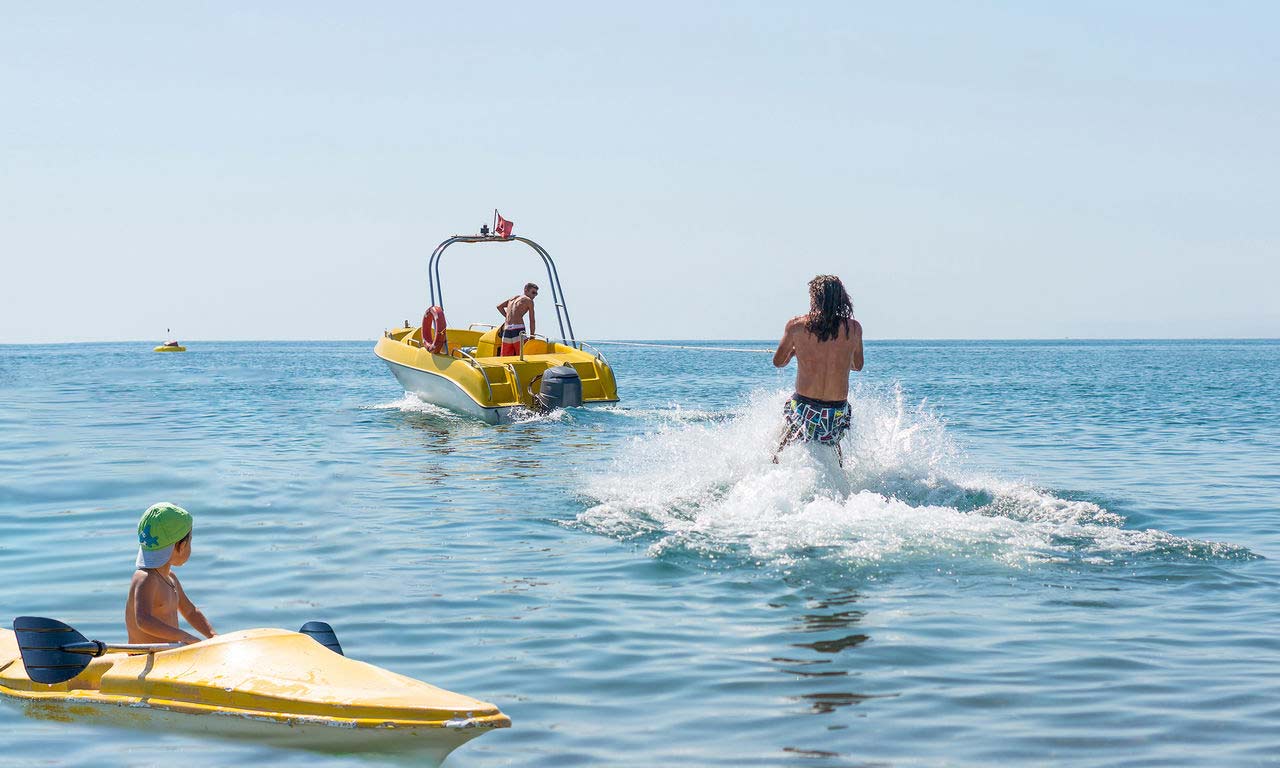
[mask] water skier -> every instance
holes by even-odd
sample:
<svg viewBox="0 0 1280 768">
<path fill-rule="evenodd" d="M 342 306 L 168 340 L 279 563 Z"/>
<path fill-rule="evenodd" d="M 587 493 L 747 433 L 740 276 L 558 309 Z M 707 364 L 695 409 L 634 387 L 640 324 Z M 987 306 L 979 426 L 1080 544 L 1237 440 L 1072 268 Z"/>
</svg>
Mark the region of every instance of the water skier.
<svg viewBox="0 0 1280 768">
<path fill-rule="evenodd" d="M 844 465 L 839 443 L 850 427 L 850 407 L 848 401 L 849 371 L 861 371 L 864 363 L 861 324 L 854 319 L 851 301 L 840 279 L 833 275 L 819 275 L 809 282 L 811 308 L 808 314 L 795 317 L 788 322 L 773 359 L 775 367 L 784 368 L 794 356 L 797 362 L 796 390 L 784 406 L 784 432 L 773 457 L 776 464 L 781 450 L 791 443 L 812 441 L 835 446 L 839 462 Z"/>
</svg>

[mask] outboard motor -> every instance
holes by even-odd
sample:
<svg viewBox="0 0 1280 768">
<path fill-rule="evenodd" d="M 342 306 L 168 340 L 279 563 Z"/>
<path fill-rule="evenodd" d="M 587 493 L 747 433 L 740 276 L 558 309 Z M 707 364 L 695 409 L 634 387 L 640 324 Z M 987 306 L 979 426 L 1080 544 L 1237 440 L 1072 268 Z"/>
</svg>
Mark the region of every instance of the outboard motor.
<svg viewBox="0 0 1280 768">
<path fill-rule="evenodd" d="M 545 410 L 581 406 L 583 402 L 582 395 L 582 382 L 576 369 L 570 366 L 557 366 L 548 369 L 542 374 L 540 390 L 536 399 Z"/>
</svg>

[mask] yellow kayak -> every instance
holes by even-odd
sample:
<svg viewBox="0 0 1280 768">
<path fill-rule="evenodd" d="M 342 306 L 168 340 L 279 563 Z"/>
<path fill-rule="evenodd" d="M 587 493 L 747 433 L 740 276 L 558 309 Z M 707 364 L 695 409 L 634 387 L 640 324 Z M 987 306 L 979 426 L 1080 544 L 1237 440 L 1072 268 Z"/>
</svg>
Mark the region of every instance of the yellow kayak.
<svg viewBox="0 0 1280 768">
<path fill-rule="evenodd" d="M 175 343 L 173 344 L 166 344 L 154 347 L 152 352 L 183 352 L 187 351 L 185 347 Z"/>
<path fill-rule="evenodd" d="M 251 629 L 221 635 L 198 643 L 150 653 L 109 652 L 88 661 L 84 669 L 64 683 L 45 684 L 32 681 L 21 657 L 15 632 L 0 628 L 0 695 L 20 702 L 32 716 L 64 720 L 70 717 L 123 725 L 142 725 L 211 735 L 259 740 L 280 745 L 336 752 L 409 752 L 438 762 L 463 743 L 491 729 L 509 727 L 511 720 L 494 705 L 339 655 L 307 635 L 279 629 Z"/>
</svg>

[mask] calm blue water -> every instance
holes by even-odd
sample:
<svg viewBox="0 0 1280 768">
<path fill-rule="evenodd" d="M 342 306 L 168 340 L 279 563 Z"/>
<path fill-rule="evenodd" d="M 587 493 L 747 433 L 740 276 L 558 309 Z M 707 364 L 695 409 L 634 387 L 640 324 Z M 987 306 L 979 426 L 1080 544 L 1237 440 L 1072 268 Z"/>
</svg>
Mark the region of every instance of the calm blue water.
<svg viewBox="0 0 1280 768">
<path fill-rule="evenodd" d="M 793 372 L 775 373 L 764 354 L 609 347 L 621 380 L 622 406 L 488 428 L 406 398 L 367 343 L 192 343 L 186 355 L 154 355 L 147 344 L 0 347 L 0 615 L 51 614 L 108 639 L 119 636 L 140 511 L 159 499 L 187 506 L 198 520 L 193 559 L 180 570 L 187 590 L 220 630 L 332 622 L 350 655 L 499 704 L 515 725 L 467 744 L 448 760 L 449 766 L 647 766 L 1280 765 L 1280 342 L 871 342 L 854 397 L 854 430 L 841 471 L 828 452 L 791 449 L 771 465 L 781 400 Z M 237 764 L 356 765 L 362 760 L 34 719 L 0 706 L 1 762 L 23 765 L 154 765 L 179 748 L 185 768 Z"/>
</svg>

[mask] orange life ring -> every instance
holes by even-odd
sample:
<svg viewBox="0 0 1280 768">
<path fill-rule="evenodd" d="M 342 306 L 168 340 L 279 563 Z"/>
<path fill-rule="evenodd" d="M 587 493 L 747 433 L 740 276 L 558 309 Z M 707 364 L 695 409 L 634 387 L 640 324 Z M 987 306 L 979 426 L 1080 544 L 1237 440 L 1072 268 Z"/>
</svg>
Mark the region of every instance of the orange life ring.
<svg viewBox="0 0 1280 768">
<path fill-rule="evenodd" d="M 424 313 L 422 327 L 423 346 L 436 355 L 443 351 L 446 341 L 446 323 L 442 307 L 437 305 L 431 307 Z"/>
</svg>

